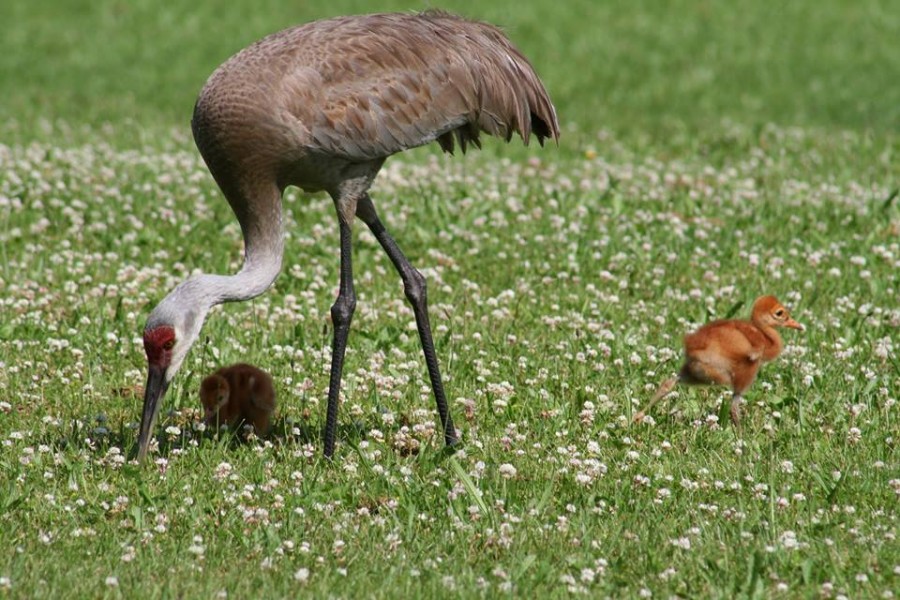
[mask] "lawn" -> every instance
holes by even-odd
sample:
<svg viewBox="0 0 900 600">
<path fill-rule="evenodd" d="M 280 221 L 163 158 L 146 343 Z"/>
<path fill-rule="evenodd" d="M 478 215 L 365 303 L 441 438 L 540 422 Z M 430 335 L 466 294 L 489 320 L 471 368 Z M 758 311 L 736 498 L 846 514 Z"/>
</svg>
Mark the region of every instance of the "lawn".
<svg viewBox="0 0 900 600">
<path fill-rule="evenodd" d="M 425 7 L 390 1 L 275 2 L 189 3 L 165 7 L 152 2 L 13 0 L 0 5 L 0 257 L 0 595 L 13 598 L 482 597 L 894 597 L 900 587 L 900 424 L 900 168 L 900 14 L 889 1 L 757 3 L 641 2 L 450 2 L 444 8 L 501 24 L 535 65 L 555 100 L 564 131 L 559 146 L 529 147 L 484 139 L 484 150 L 450 158 L 429 147 L 389 159 L 372 191 L 387 226 L 428 280 L 431 318 L 447 392 L 464 443 L 453 455 L 445 453 L 412 315 L 390 262 L 364 227 L 357 227 L 354 259 L 358 305 L 350 336 L 335 462 L 321 457 L 331 335 L 329 312 L 338 282 L 338 232 L 331 199 L 290 189 L 285 196 L 286 250 L 283 272 L 271 290 L 253 301 L 216 308 L 166 397 L 154 451 L 144 466 L 131 460 L 146 373 L 141 331 L 153 305 L 192 271 L 231 273 L 240 267 L 240 229 L 190 140 L 188 120 L 195 95 L 215 66 L 249 42 L 287 25 L 331 15 Z M 728 390 L 683 387 L 639 426 L 630 418 L 680 365 L 682 335 L 713 318 L 746 316 L 755 296 L 777 294 L 807 331 L 786 331 L 784 355 L 765 367 L 748 394 L 740 433 L 727 422 Z M 261 365 L 274 376 L 280 400 L 272 437 L 245 442 L 199 427 L 199 382 L 216 368 L 239 360 Z"/>
</svg>

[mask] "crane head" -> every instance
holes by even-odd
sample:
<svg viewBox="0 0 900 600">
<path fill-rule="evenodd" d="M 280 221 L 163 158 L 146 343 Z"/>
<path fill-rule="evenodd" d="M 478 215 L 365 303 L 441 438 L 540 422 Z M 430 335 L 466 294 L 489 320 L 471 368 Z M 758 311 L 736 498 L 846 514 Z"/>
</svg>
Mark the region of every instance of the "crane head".
<svg viewBox="0 0 900 600">
<path fill-rule="evenodd" d="M 188 351 L 198 337 L 205 317 L 205 310 L 191 309 L 185 310 L 183 300 L 184 291 L 177 288 L 151 314 L 143 334 L 143 340 L 148 366 L 148 370 L 139 435 L 137 459 L 142 462 L 147 453 L 157 415 L 163 398 L 171 381 L 181 365 Z"/>
</svg>

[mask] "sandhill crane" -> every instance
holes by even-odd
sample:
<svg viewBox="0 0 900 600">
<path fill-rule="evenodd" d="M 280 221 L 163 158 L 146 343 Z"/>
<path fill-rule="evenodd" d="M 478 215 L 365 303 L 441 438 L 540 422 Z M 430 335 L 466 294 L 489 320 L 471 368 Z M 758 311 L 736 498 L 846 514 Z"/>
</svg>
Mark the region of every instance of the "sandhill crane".
<svg viewBox="0 0 900 600">
<path fill-rule="evenodd" d="M 706 324 L 684 338 L 685 361 L 678 375 L 663 382 L 647 406 L 633 417 L 634 422 L 640 422 L 655 404 L 670 393 L 678 383 L 693 385 L 717 384 L 730 386 L 733 392 L 730 414 L 733 426 L 740 427 L 740 405 L 743 394 L 752 384 L 762 364 L 772 361 L 779 356 L 783 348 L 783 342 L 776 328 L 784 327 L 804 331 L 804 326 L 792 318 L 789 311 L 772 295 L 758 297 L 753 304 L 750 320 L 718 320 Z"/>
<path fill-rule="evenodd" d="M 268 434 L 271 424 L 271 418 L 276 406 L 276 393 L 272 377 L 260 368 L 244 363 L 237 363 L 220 369 L 203 379 L 200 388 L 200 398 L 204 411 L 204 422 L 211 425 L 222 424 L 236 426 L 242 422 L 252 426 L 258 436 Z"/>
<path fill-rule="evenodd" d="M 381 14 L 325 19 L 275 33 L 238 52 L 210 75 L 195 104 L 192 127 L 195 143 L 241 225 L 245 245 L 243 268 L 232 276 L 204 274 L 189 278 L 168 294 L 150 314 L 143 334 L 148 370 L 138 447 L 138 460 L 145 458 L 161 398 L 194 342 L 211 307 L 224 302 L 246 300 L 262 294 L 280 273 L 283 249 L 281 193 L 289 185 L 330 194 L 336 207 L 340 237 L 340 287 L 331 312 L 334 327 L 324 448 L 325 457 L 333 456 L 340 384 L 349 329 L 356 303 L 351 266 L 351 224 L 355 215 L 367 225 L 399 273 L 413 310 L 447 446 L 458 440 L 448 409 L 428 320 L 425 278 L 411 265 L 380 221 L 368 191 L 387 156 L 437 140 L 443 150 L 452 153 L 456 141 L 464 152 L 469 143 L 478 147 L 480 131 L 509 140 L 517 132 L 526 145 L 533 133 L 542 145 L 546 138 L 559 139 L 559 127 L 553 103 L 531 65 L 498 28 L 435 10 L 418 14 Z"/>
</svg>

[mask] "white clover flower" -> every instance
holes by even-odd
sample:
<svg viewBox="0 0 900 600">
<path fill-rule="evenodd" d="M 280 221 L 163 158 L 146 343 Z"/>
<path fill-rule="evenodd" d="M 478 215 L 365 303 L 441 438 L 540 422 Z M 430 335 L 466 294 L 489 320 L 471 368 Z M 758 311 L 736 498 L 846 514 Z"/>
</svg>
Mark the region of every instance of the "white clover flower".
<svg viewBox="0 0 900 600">
<path fill-rule="evenodd" d="M 689 538 L 685 536 L 680 538 L 669 540 L 670 545 L 686 550 L 691 550 L 691 542 Z"/>
<path fill-rule="evenodd" d="M 779 539 L 779 541 L 782 547 L 787 550 L 794 550 L 800 548 L 800 544 L 798 540 L 795 532 L 789 530 L 784 532 L 783 532 Z"/>
<path fill-rule="evenodd" d="M 510 479 L 515 477 L 517 473 L 517 469 L 512 465 L 508 463 L 504 463 L 499 466 L 498 471 L 502 477 L 506 479 Z"/>
<path fill-rule="evenodd" d="M 214 477 L 218 480 L 222 480 L 228 477 L 232 473 L 233 469 L 232 465 L 226 462 L 222 462 L 217 466 L 215 470 Z"/>
</svg>

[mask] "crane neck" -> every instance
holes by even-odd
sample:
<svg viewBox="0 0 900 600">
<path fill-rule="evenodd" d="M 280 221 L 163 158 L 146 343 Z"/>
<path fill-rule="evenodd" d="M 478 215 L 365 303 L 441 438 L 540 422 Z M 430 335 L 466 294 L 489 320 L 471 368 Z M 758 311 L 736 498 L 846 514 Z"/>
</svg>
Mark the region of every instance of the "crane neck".
<svg viewBox="0 0 900 600">
<path fill-rule="evenodd" d="M 256 297 L 266 291 L 274 281 L 281 270 L 284 246 L 281 201 L 281 190 L 273 185 L 262 190 L 256 190 L 252 197 L 238 198 L 229 197 L 229 201 L 240 223 L 244 241 L 244 262 L 239 272 L 231 276 L 205 275 L 211 287 L 215 291 L 218 303 L 245 300 Z"/>
<path fill-rule="evenodd" d="M 280 256 L 276 263 L 258 263 L 252 264 L 245 262 L 243 268 L 237 273 L 233 275 L 201 274 L 191 278 L 182 285 L 190 285 L 204 290 L 210 307 L 227 302 L 248 300 L 260 295 L 265 292 L 275 279 L 280 269 Z"/>
<path fill-rule="evenodd" d="M 281 191 L 276 185 L 268 185 L 242 193 L 236 193 L 234 188 L 222 186 L 227 198 L 239 221 L 244 241 L 244 260 L 241 268 L 235 275 L 199 274 L 181 285 L 203 291 L 209 307 L 226 302 L 247 300 L 260 295 L 268 289 L 281 270 L 283 253 L 283 231 L 281 201 Z"/>
</svg>

